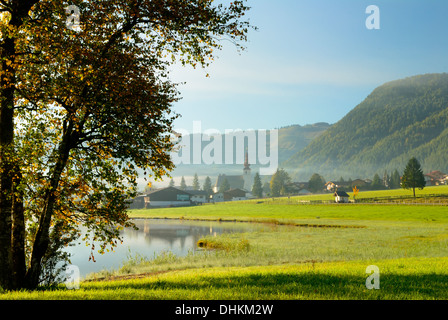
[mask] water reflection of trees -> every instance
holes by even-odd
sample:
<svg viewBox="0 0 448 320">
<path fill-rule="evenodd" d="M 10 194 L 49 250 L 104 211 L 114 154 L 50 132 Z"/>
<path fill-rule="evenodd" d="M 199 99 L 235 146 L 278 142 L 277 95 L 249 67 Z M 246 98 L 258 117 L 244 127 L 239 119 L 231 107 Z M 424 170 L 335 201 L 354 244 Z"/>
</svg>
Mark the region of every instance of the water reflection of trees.
<svg viewBox="0 0 448 320">
<path fill-rule="evenodd" d="M 213 222 L 208 225 L 196 225 L 179 222 L 175 223 L 162 223 L 149 220 L 137 220 L 133 222 L 139 229 L 127 228 L 121 231 L 122 237 L 130 239 L 143 238 L 148 246 L 154 241 L 162 241 L 173 247 L 176 242 L 180 243 L 180 248 L 184 249 L 188 238 L 192 238 L 194 244 L 202 237 L 210 235 L 214 236 L 225 233 L 241 232 L 243 229 L 230 226 L 226 226 L 222 224 L 213 223 Z"/>
</svg>

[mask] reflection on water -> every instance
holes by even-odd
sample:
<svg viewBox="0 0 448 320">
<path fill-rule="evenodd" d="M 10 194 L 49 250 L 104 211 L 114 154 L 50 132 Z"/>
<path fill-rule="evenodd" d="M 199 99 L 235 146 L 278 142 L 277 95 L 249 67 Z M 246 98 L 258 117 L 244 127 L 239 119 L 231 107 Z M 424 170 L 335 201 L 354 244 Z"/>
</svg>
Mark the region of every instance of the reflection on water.
<svg viewBox="0 0 448 320">
<path fill-rule="evenodd" d="M 102 255 L 96 252 L 95 257 L 96 262 L 88 261 L 91 247 L 87 247 L 82 243 L 66 250 L 72 254 L 71 263 L 79 267 L 82 277 L 92 272 L 97 272 L 106 269 L 116 269 L 120 267 L 124 261 L 128 258 L 129 254 L 133 255 L 138 254 L 146 257 L 151 258 L 163 251 L 170 251 L 179 256 L 185 256 L 190 251 L 196 252 L 197 248 L 196 244 L 199 239 L 205 236 L 210 235 L 214 236 L 225 233 L 245 232 L 255 227 L 253 224 L 241 223 L 219 222 L 193 222 L 181 220 L 163 220 L 137 219 L 133 221 L 139 230 L 135 230 L 131 228 L 126 228 L 120 233 L 124 243 L 118 245 L 113 252 L 109 252 Z"/>
</svg>

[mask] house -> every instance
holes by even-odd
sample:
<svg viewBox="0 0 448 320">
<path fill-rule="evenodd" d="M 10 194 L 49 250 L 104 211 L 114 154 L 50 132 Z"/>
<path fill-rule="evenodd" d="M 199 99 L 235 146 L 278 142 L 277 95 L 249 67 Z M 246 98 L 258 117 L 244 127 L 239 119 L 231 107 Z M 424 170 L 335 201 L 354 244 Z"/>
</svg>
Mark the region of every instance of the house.
<svg viewBox="0 0 448 320">
<path fill-rule="evenodd" d="M 148 193 L 145 198 L 145 207 L 148 208 L 174 207 L 183 206 L 189 206 L 192 204 L 191 199 L 191 194 L 185 191 L 183 191 L 174 187 L 166 187 L 168 188 L 159 189 L 155 191 Z"/>
<path fill-rule="evenodd" d="M 219 174 L 215 183 L 213 187 L 213 192 L 217 193 L 226 179 L 231 189 L 240 189 L 248 191 L 251 191 L 253 186 L 254 181 L 254 177 L 251 170 L 248 158 L 248 153 L 246 150 L 245 156 L 245 160 L 243 168 L 242 175 L 233 175 Z M 263 183 L 271 181 L 272 175 L 260 175 L 260 178 Z"/>
<path fill-rule="evenodd" d="M 223 192 L 224 197 L 224 201 L 230 201 L 247 200 L 248 196 L 248 192 L 244 190 L 240 189 L 233 189 Z"/>
<path fill-rule="evenodd" d="M 352 181 L 351 186 L 363 187 L 367 185 L 368 185 L 369 181 L 367 179 L 365 180 L 360 179 L 356 179 Z"/>
<path fill-rule="evenodd" d="M 220 187 L 226 179 L 231 189 L 232 188 L 243 189 L 244 187 L 245 181 L 243 175 L 233 175 L 219 174 L 216 181 L 215 185 L 213 186 L 213 190 L 216 194 L 219 191 Z"/>
<path fill-rule="evenodd" d="M 140 195 L 129 201 L 129 209 L 144 209 L 145 207 L 145 199 L 146 195 Z"/>
<path fill-rule="evenodd" d="M 312 194 L 309 190 L 305 189 L 301 189 L 298 193 L 298 195 L 308 195 Z"/>
<path fill-rule="evenodd" d="M 425 177 L 426 185 L 429 186 L 434 186 L 447 184 L 448 176 L 447 174 L 443 173 L 440 171 L 433 171 L 429 173 L 424 175 Z"/>
<path fill-rule="evenodd" d="M 290 182 L 292 183 L 285 184 L 284 188 L 285 188 L 287 194 L 299 194 L 302 189 L 304 189 L 303 184 L 304 183 L 298 182 Z"/>
<path fill-rule="evenodd" d="M 335 198 L 335 202 L 338 203 L 348 203 L 349 201 L 349 195 L 344 191 L 336 191 L 334 194 Z"/>
<path fill-rule="evenodd" d="M 190 200 L 194 203 L 198 204 L 199 203 L 206 203 L 210 201 L 209 195 L 206 191 L 200 190 L 187 190 L 187 192 L 191 195 Z"/>
<path fill-rule="evenodd" d="M 210 200 L 213 202 L 224 202 L 224 194 L 222 192 L 218 192 L 211 195 Z"/>
<path fill-rule="evenodd" d="M 328 181 L 325 185 L 325 189 L 328 191 L 334 191 L 340 186 L 336 183 L 331 181 Z"/>
</svg>

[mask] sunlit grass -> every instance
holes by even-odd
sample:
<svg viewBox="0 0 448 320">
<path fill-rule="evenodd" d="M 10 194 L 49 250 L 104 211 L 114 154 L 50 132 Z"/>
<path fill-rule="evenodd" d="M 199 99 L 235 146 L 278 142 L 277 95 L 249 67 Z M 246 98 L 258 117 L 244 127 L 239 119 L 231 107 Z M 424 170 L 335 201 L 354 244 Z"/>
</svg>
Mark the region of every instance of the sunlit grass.
<svg viewBox="0 0 448 320">
<path fill-rule="evenodd" d="M 248 203 L 242 204 L 234 202 L 219 205 L 207 205 L 183 208 L 175 208 L 130 210 L 129 215 L 134 218 L 147 218 L 200 219 L 223 221 L 246 221 L 281 220 L 300 221 L 304 219 L 318 219 L 316 221 L 324 221 L 319 219 L 328 219 L 334 222 L 336 220 L 370 220 L 405 221 L 433 221 L 448 222 L 447 206 L 394 205 L 378 205 L 355 204 L 327 205 L 297 205 L 275 204 L 264 204 Z"/>
<path fill-rule="evenodd" d="M 112 281 L 83 282 L 78 290 L 68 290 L 63 287 L 54 290 L 0 294 L 0 299 L 104 299 L 131 300 L 135 299 L 208 300 L 244 300 L 331 299 L 354 299 L 358 300 L 377 299 L 423 300 L 430 299 L 448 299 L 448 258 L 430 258 L 420 259 L 411 259 L 377 260 L 319 263 L 313 262 L 267 266 L 239 267 L 221 267 L 183 270 L 157 274 L 143 278 Z M 365 268 L 370 265 L 378 266 L 380 273 L 380 288 L 368 290 L 365 285 L 368 275 Z"/>
<path fill-rule="evenodd" d="M 91 281 L 82 281 L 80 290 L 70 291 L 61 286 L 55 290 L 40 290 L 33 292 L 16 292 L 0 294 L 0 299 L 448 299 L 448 206 L 384 205 L 349 204 L 343 205 L 293 205 L 285 203 L 256 203 L 259 201 L 245 201 L 193 207 L 143 210 L 130 210 L 130 217 L 195 220 L 237 221 L 256 222 L 256 227 L 244 232 L 200 239 L 207 250 L 191 251 L 186 257 L 179 257 L 168 251 L 152 256 L 130 255 L 119 269 L 106 271 L 90 276 Z M 381 290 L 367 290 L 365 268 L 372 264 L 377 265 L 381 273 Z M 378 196 L 382 196 L 379 191 L 363 194 L 369 197 L 374 193 Z M 437 187 L 440 192 L 446 187 Z"/>
</svg>

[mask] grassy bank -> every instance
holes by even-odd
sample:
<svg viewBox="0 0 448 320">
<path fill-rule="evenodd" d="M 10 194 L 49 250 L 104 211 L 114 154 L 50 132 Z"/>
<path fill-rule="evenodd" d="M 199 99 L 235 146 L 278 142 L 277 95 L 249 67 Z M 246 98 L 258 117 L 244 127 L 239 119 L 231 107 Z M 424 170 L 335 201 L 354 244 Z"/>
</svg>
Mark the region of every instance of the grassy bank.
<svg viewBox="0 0 448 320">
<path fill-rule="evenodd" d="M 264 204 L 231 202 L 212 205 L 206 205 L 193 207 L 179 208 L 151 209 L 131 210 L 129 214 L 131 218 L 159 218 L 220 220 L 257 221 L 269 220 L 274 221 L 300 221 L 304 219 L 309 219 L 322 222 L 337 222 L 341 220 L 361 221 L 366 220 L 401 221 L 429 221 L 448 222 L 447 206 L 388 205 L 343 204 L 325 205 L 298 205 L 276 204 Z"/>
<path fill-rule="evenodd" d="M 146 218 L 258 222 L 252 230 L 241 233 L 202 238 L 201 242 L 204 250 L 182 257 L 166 252 L 155 257 L 133 256 L 119 269 L 100 273 L 81 283 L 81 290 L 70 291 L 61 286 L 55 290 L 40 290 L 35 292 L 1 293 L 0 299 L 448 299 L 448 210 L 446 206 L 404 205 L 372 205 L 358 204 L 336 205 L 296 205 L 248 201 L 243 203 L 226 203 L 193 207 L 143 210 L 132 210 L 129 215 L 134 218 Z M 367 290 L 365 284 L 367 275 L 364 269 L 371 264 L 379 266 L 381 277 L 381 290 Z"/>
<path fill-rule="evenodd" d="M 138 278 L 123 280 L 90 282 L 82 283 L 79 290 L 58 289 L 41 291 L 0 294 L 0 299 L 144 299 L 220 300 L 229 299 L 243 300 L 262 299 L 266 300 L 307 299 L 353 299 L 357 300 L 384 299 L 416 300 L 421 299 L 448 299 L 448 276 L 446 272 L 448 265 L 448 258 L 442 259 L 408 259 L 359 261 L 324 263 L 305 263 L 294 265 L 261 266 L 228 268 L 222 267 L 176 271 Z M 369 264 L 377 265 L 380 270 L 380 290 L 368 290 L 365 285 L 366 281 L 366 268 Z"/>
</svg>

